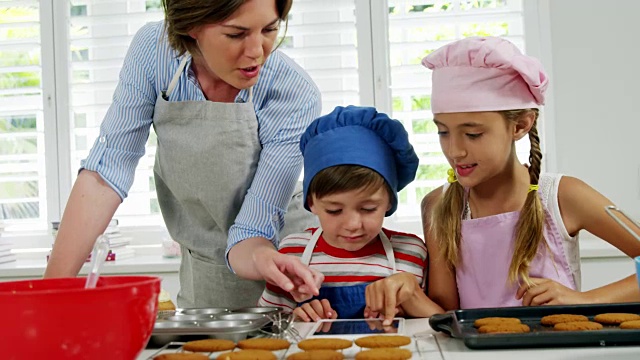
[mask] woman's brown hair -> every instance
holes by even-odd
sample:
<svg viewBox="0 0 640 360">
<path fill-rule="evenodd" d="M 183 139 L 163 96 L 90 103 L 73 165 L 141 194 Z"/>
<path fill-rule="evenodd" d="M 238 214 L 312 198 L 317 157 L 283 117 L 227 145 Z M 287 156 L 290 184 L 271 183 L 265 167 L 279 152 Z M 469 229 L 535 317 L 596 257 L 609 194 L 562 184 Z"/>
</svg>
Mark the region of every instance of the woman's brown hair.
<svg viewBox="0 0 640 360">
<path fill-rule="evenodd" d="M 516 227 L 516 239 L 514 252 L 509 269 L 509 280 L 514 281 L 521 280 L 530 285 L 529 268 L 535 256 L 540 245 L 544 240 L 543 232 L 545 218 L 541 202 L 537 191 L 529 191 L 519 217 Z M 454 267 L 461 261 L 459 253 L 461 240 L 461 223 L 463 211 L 465 204 L 465 189 L 456 181 L 451 184 L 437 203 L 431 215 L 430 224 L 432 233 L 440 247 L 442 255 L 450 267 Z M 530 148 L 528 171 L 531 185 L 538 185 L 540 176 L 542 156 L 538 131 L 536 126 L 539 113 L 538 109 L 498 111 L 507 121 L 516 122 L 531 112 L 534 116 L 534 122 L 529 132 Z"/>
<path fill-rule="evenodd" d="M 181 55 L 188 51 L 193 54 L 197 54 L 199 50 L 195 40 L 188 33 L 195 28 L 205 25 L 218 23 L 226 19 L 230 16 L 249 0 L 162 0 L 162 4 L 165 12 L 165 22 L 166 30 L 170 46 L 176 50 Z M 285 22 L 285 34 L 287 27 L 287 17 L 292 5 L 292 0 L 273 0 L 275 1 L 279 19 Z"/>
</svg>

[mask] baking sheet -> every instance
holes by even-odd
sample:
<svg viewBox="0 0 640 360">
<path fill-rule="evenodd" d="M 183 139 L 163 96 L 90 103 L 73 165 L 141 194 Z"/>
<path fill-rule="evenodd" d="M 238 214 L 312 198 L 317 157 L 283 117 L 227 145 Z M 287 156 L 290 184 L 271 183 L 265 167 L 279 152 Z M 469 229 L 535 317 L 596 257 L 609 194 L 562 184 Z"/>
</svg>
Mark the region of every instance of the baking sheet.
<svg viewBox="0 0 640 360">
<path fill-rule="evenodd" d="M 540 319 L 545 316 L 555 314 L 572 314 L 585 315 L 593 322 L 593 316 L 604 313 L 631 313 L 640 314 L 640 303 L 619 303 L 617 304 L 578 305 L 497 308 L 475 309 L 451 311 L 445 314 L 435 315 L 430 318 L 429 323 L 434 330 L 443 332 L 462 340 L 467 347 L 474 349 L 522 348 L 543 347 L 599 346 L 640 345 L 640 330 L 621 329 L 617 326 L 604 326 L 603 330 L 589 331 L 556 331 L 551 327 L 541 326 Z M 531 332 L 516 334 L 479 334 L 473 324 L 476 319 L 486 317 L 516 317 L 531 328 Z"/>
</svg>

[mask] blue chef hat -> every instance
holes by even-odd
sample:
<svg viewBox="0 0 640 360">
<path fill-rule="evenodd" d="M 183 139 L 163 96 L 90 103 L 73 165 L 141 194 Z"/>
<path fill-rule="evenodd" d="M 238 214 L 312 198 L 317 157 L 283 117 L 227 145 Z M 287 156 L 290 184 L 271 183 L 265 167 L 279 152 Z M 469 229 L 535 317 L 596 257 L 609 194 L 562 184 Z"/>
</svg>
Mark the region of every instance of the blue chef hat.
<svg viewBox="0 0 640 360">
<path fill-rule="evenodd" d="M 309 210 L 307 199 L 309 186 L 314 176 L 323 169 L 338 165 L 359 165 L 373 169 L 380 174 L 394 191 L 391 209 L 384 214 L 388 216 L 394 213 L 397 207 L 397 192 L 414 180 L 419 162 L 418 157 L 408 139 L 408 135 L 401 122 L 390 118 L 385 114 L 377 112 L 375 108 L 369 107 L 347 106 L 349 107 L 337 107 L 329 114 L 322 116 L 312 122 L 301 137 L 300 148 L 304 158 L 304 177 L 303 181 L 304 203 L 305 208 Z"/>
</svg>

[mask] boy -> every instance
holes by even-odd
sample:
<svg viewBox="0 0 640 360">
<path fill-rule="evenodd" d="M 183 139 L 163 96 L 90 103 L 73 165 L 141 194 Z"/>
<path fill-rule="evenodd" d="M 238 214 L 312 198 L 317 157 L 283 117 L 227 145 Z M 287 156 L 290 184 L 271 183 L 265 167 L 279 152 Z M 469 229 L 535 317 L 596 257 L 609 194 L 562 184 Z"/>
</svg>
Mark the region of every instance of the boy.
<svg viewBox="0 0 640 360">
<path fill-rule="evenodd" d="M 276 286 L 268 284 L 259 302 L 260 306 L 281 306 L 288 312 L 293 312 L 303 321 L 316 321 L 323 318 L 363 318 L 365 309 L 365 288 L 371 283 L 396 273 L 403 272 L 414 274 L 417 283 L 424 287 L 427 253 L 425 243 L 416 235 L 400 233 L 382 228 L 384 217 L 393 214 L 397 207 L 397 193 L 414 179 L 418 164 L 418 158 L 401 123 L 369 107 L 336 107 L 333 112 L 317 119 L 308 127 L 301 139 L 300 147 L 304 157 L 304 172 L 303 189 L 306 208 L 318 217 L 321 227 L 283 238 L 279 246 L 279 252 L 300 257 L 303 263 L 324 274 L 325 280 L 317 297 L 298 305 L 291 295 Z"/>
</svg>

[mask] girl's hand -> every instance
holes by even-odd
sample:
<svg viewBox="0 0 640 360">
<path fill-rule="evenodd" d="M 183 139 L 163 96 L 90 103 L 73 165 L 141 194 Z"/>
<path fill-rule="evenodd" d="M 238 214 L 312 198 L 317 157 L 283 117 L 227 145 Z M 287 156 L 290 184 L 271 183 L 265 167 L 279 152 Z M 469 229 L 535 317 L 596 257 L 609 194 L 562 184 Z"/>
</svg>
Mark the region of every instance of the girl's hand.
<svg viewBox="0 0 640 360">
<path fill-rule="evenodd" d="M 383 325 L 390 325 L 394 316 L 398 313 L 400 305 L 414 295 L 416 291 L 421 290 L 415 276 L 410 273 L 405 272 L 398 273 L 377 281 L 367 286 L 365 294 L 366 300 L 366 305 L 364 313 L 364 318 L 378 317 L 378 314 L 384 315 Z"/>
<path fill-rule="evenodd" d="M 552 280 L 541 278 L 530 278 L 534 285 L 529 287 L 528 285 L 522 283 L 516 294 L 516 299 L 522 299 L 522 306 L 553 305 L 580 304 L 592 303 L 585 293 L 579 292 L 568 288 Z"/>
<path fill-rule="evenodd" d="M 316 299 L 306 303 L 301 306 L 294 309 L 294 313 L 296 317 L 305 322 L 314 321 L 318 321 L 322 319 L 337 319 L 337 312 L 333 310 L 328 300 L 326 299 L 318 300 Z"/>
</svg>

